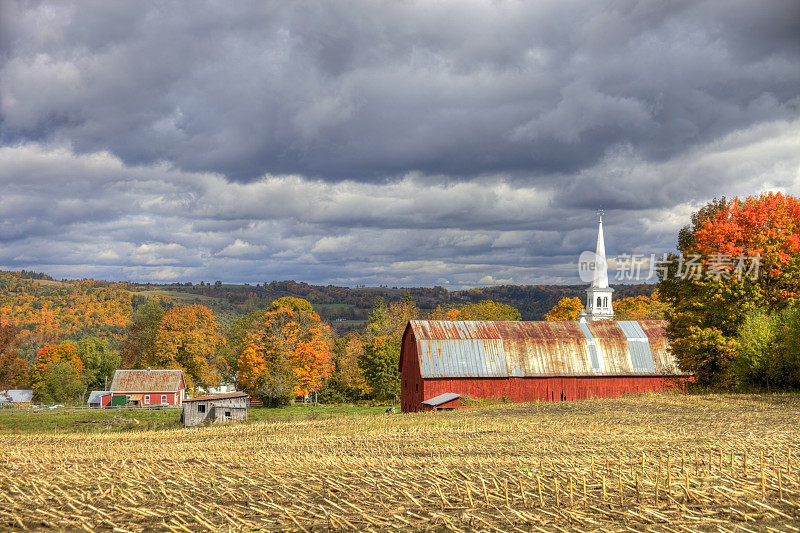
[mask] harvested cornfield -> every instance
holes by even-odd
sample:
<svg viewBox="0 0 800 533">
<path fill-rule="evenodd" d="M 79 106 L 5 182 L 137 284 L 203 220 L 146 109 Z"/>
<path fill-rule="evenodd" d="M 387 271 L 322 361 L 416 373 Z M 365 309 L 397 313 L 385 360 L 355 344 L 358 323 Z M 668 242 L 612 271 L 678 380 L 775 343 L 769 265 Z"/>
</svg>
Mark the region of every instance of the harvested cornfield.
<svg viewBox="0 0 800 533">
<path fill-rule="evenodd" d="M 406 529 L 512 531 L 599 531 L 626 528 L 657 531 L 796 530 L 800 516 L 800 396 L 653 396 L 577 402 L 505 405 L 447 412 L 389 416 L 355 417 L 176 430 L 87 435 L 47 434 L 0 436 L 0 529 L 169 530 L 376 530 Z"/>
</svg>

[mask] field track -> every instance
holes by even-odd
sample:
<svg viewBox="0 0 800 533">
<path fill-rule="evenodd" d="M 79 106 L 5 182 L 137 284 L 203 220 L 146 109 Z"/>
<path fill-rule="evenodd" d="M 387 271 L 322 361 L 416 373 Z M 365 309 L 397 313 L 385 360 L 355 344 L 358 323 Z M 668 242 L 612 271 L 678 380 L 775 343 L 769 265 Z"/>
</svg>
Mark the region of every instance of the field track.
<svg viewBox="0 0 800 533">
<path fill-rule="evenodd" d="M 595 531 L 624 529 L 663 531 L 798 531 L 800 516 L 800 396 L 650 396 L 547 404 L 506 405 L 432 414 L 337 418 L 208 428 L 102 434 L 39 434 L 0 435 L 0 530 L 40 529 L 108 531 L 174 530 L 382 530 Z"/>
</svg>

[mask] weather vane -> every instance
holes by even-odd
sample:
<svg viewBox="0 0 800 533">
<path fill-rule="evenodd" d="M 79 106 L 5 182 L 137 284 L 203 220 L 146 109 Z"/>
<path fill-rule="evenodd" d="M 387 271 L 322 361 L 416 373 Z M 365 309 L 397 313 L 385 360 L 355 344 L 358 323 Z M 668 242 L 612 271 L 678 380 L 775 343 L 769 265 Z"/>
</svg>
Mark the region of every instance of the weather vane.
<svg viewBox="0 0 800 533">
<path fill-rule="evenodd" d="M 602 208 L 597 210 L 597 213 L 600 219 L 601 222 L 602 220 L 602 216 L 604 215 L 604 211 Z"/>
</svg>

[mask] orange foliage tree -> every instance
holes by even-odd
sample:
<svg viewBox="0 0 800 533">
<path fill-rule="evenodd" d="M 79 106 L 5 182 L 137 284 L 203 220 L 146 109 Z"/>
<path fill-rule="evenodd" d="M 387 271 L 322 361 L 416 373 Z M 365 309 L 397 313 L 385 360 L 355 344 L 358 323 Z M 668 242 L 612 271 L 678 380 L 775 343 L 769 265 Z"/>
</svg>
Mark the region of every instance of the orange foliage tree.
<svg viewBox="0 0 800 533">
<path fill-rule="evenodd" d="M 572 298 L 562 298 L 545 316 L 545 320 L 550 321 L 564 321 L 579 320 L 579 314 L 583 309 L 583 305 L 579 297 Z"/>
<path fill-rule="evenodd" d="M 679 255 L 671 256 L 659 286 L 660 297 L 670 306 L 667 314 L 670 322 L 668 329 L 672 350 L 682 368 L 693 372 L 698 382 L 706 386 L 724 387 L 730 384 L 730 366 L 735 356 L 739 329 L 748 315 L 755 312 L 776 313 L 800 301 L 800 199 L 778 193 L 765 193 L 757 197 L 714 200 L 692 215 L 692 225 L 682 229 L 678 238 Z M 699 257 L 698 266 L 689 271 L 688 265 L 692 256 Z"/>
<path fill-rule="evenodd" d="M 329 327 L 321 321 L 318 315 L 305 300 L 293 298 L 280 300 L 256 322 L 248 333 L 238 363 L 238 379 L 243 388 L 255 396 L 259 397 L 268 405 L 279 405 L 289 403 L 294 396 L 305 396 L 321 387 L 324 380 L 330 376 L 333 369 L 331 358 L 331 341 Z"/>
<path fill-rule="evenodd" d="M 208 387 L 218 385 L 220 378 L 220 371 L 224 369 L 224 360 L 218 356 L 218 348 L 226 341 L 219 331 L 219 326 L 212 311 L 203 305 L 196 304 L 190 306 L 174 307 L 166 312 L 160 322 L 156 339 L 154 353 L 141 361 L 139 366 L 148 366 L 156 368 L 168 368 L 183 369 L 187 382 L 187 388 L 192 389 L 198 386 Z"/>
</svg>

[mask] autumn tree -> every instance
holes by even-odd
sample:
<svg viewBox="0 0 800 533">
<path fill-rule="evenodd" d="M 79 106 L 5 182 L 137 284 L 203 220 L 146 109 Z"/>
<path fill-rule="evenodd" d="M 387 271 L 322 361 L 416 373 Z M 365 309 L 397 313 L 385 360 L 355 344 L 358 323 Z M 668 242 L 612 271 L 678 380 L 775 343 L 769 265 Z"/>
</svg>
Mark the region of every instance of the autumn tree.
<svg viewBox="0 0 800 533">
<path fill-rule="evenodd" d="M 82 398 L 86 389 L 80 373 L 75 366 L 65 361 L 59 361 L 47 365 L 38 375 L 38 380 L 34 385 L 34 393 L 36 400 L 41 403 L 78 403 Z"/>
<path fill-rule="evenodd" d="M 312 391 L 317 391 L 333 369 L 330 351 L 330 328 L 324 324 L 308 302 L 297 298 L 277 300 L 255 323 L 247 335 L 238 362 L 238 371 L 239 382 L 246 391 L 262 399 L 267 406 L 287 405 L 295 396 L 306 396 Z"/>
<path fill-rule="evenodd" d="M 419 310 L 416 304 L 407 291 L 402 301 L 394 302 L 387 306 L 386 302 L 381 297 L 377 298 L 369 317 L 365 333 L 366 340 L 368 341 L 377 336 L 384 337 L 399 342 L 409 321 L 419 318 Z"/>
<path fill-rule="evenodd" d="M 157 301 L 149 298 L 145 303 L 138 307 L 128 328 L 120 348 L 121 364 L 123 368 L 142 368 L 145 361 L 151 361 L 155 359 L 155 351 L 156 339 L 161 321 L 165 313 L 164 307 Z"/>
<path fill-rule="evenodd" d="M 82 378 L 84 367 L 77 353 L 76 347 L 67 341 L 60 344 L 47 344 L 38 352 L 31 379 L 33 391 L 37 401 L 45 403 L 75 401 L 83 394 L 85 388 Z"/>
<path fill-rule="evenodd" d="M 692 371 L 699 384 L 718 387 L 731 385 L 729 367 L 735 357 L 739 330 L 748 315 L 759 310 L 769 315 L 780 311 L 797 302 L 800 294 L 800 199 L 778 193 L 768 193 L 742 200 L 714 200 L 693 215 L 690 226 L 683 228 L 678 237 L 678 254 L 670 257 L 659 285 L 659 295 L 669 306 L 667 313 L 672 350 L 680 366 L 685 370 Z"/>
<path fill-rule="evenodd" d="M 357 332 L 351 332 L 343 337 L 335 339 L 332 352 L 333 358 L 333 372 L 320 396 L 325 402 L 355 400 L 371 393 L 371 389 L 367 383 L 363 370 L 359 365 L 359 361 L 364 355 L 364 346 L 361 337 Z"/>
<path fill-rule="evenodd" d="M 740 327 L 735 349 L 736 355 L 731 365 L 731 372 L 736 385 L 747 390 L 752 389 L 800 389 L 800 307 L 795 306 L 770 314 L 758 309 L 749 313 Z"/>
<path fill-rule="evenodd" d="M 226 342 L 219 347 L 219 356 L 225 363 L 225 369 L 223 373 L 224 379 L 232 382 L 236 381 L 238 373 L 238 361 L 240 356 L 244 351 L 247 346 L 247 339 L 249 332 L 255 328 L 259 321 L 263 320 L 266 311 L 262 309 L 251 312 L 236 319 L 229 326 L 225 335 Z"/>
<path fill-rule="evenodd" d="M 639 296 L 624 298 L 618 301 L 613 304 L 615 320 L 665 320 L 668 309 L 668 305 L 658 296 L 658 291 L 654 291 L 651 296 L 647 296 L 643 295 Z"/>
<path fill-rule="evenodd" d="M 96 337 L 86 337 L 75 342 L 77 354 L 84 366 L 84 381 L 89 390 L 107 390 L 107 386 L 111 383 L 115 371 L 119 368 L 121 360 L 119 353 L 109 349 L 107 341 Z"/>
<path fill-rule="evenodd" d="M 364 350 L 359 361 L 359 365 L 363 370 L 367 382 L 370 387 L 376 400 L 383 401 L 396 401 L 400 392 L 400 375 L 399 368 L 400 342 L 394 339 L 379 336 L 374 338 L 364 346 Z"/>
<path fill-rule="evenodd" d="M 545 316 L 545 321 L 567 321 L 578 320 L 580 312 L 584 309 L 583 304 L 578 296 L 571 298 L 562 298 Z"/>
<path fill-rule="evenodd" d="M 26 387 L 28 382 L 28 371 L 29 365 L 24 359 L 20 358 L 17 351 L 21 340 L 18 329 L 13 324 L 4 324 L 0 323 L 0 390 L 15 389 Z"/>
<path fill-rule="evenodd" d="M 187 388 L 193 389 L 199 386 L 206 387 L 216 386 L 220 380 L 220 371 L 224 369 L 224 363 L 218 355 L 218 347 L 226 341 L 219 331 L 219 326 L 212 311 L 203 305 L 196 304 L 190 306 L 174 307 L 166 312 L 160 322 L 155 344 L 155 351 L 151 358 L 145 358 L 141 365 L 156 368 L 169 368 L 182 369 L 187 381 Z"/>
<path fill-rule="evenodd" d="M 382 401 L 396 398 L 400 388 L 399 362 L 402 336 L 409 321 L 417 319 L 419 315 L 418 306 L 407 292 L 402 301 L 395 302 L 387 306 L 383 298 L 378 298 L 375 303 L 366 328 L 364 342 L 364 351 L 358 359 L 358 363 L 375 398 Z"/>
<path fill-rule="evenodd" d="M 440 306 L 430 313 L 429 319 L 434 320 L 456 320 L 460 321 L 481 320 L 504 321 L 517 321 L 521 320 L 521 314 L 518 309 L 512 306 L 490 300 L 483 300 L 476 303 L 468 303 L 460 307 L 455 307 L 448 309 L 442 309 Z"/>
</svg>

